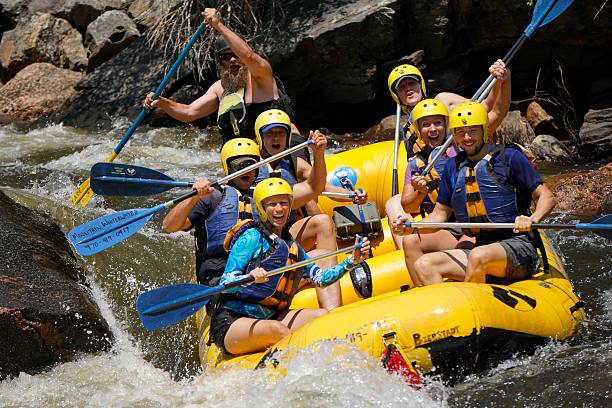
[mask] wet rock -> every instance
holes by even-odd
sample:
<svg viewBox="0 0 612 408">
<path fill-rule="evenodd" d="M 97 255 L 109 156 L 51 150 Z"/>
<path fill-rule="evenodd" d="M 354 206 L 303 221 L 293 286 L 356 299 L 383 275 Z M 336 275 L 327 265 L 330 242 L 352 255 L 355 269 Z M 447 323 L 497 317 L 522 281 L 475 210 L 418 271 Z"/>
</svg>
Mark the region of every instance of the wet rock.
<svg viewBox="0 0 612 408">
<path fill-rule="evenodd" d="M 0 113 L 24 121 L 30 121 L 48 117 L 57 112 L 63 104 L 75 94 L 75 86 L 82 77 L 82 73 L 56 67 L 48 63 L 36 63 L 26 67 L 0 89 Z"/>
<path fill-rule="evenodd" d="M 3 79 L 6 80 L 11 78 L 24 67 L 36 62 L 48 62 L 59 67 L 74 70 L 84 69 L 87 64 L 87 58 L 85 50 L 82 44 L 82 35 L 65 20 L 56 18 L 48 14 L 37 14 L 25 24 L 18 25 L 15 29 L 4 33 L 0 45 L 0 60 L 3 70 Z"/>
<path fill-rule="evenodd" d="M 612 192 L 611 192 L 604 201 L 601 207 L 599 212 L 602 214 L 612 214 Z"/>
<path fill-rule="evenodd" d="M 584 122 L 580 130 L 579 135 L 578 148 L 581 155 L 586 159 L 595 159 L 612 155 L 612 107 L 599 110 L 590 109 L 584 117 Z"/>
<path fill-rule="evenodd" d="M 546 112 L 538 102 L 533 101 L 528 105 L 526 114 L 526 118 L 531 127 L 534 131 L 536 135 L 556 134 L 559 130 L 554 122 L 554 118 Z"/>
<path fill-rule="evenodd" d="M 395 135 L 396 119 L 396 115 L 391 115 L 386 117 L 380 122 L 376 125 L 368 129 L 364 134 L 365 139 L 373 141 L 378 141 L 394 139 Z M 402 115 L 400 119 L 400 127 L 406 123 L 407 119 L 406 115 Z"/>
<path fill-rule="evenodd" d="M 89 68 L 90 70 L 100 65 L 125 48 L 140 35 L 135 23 L 123 12 L 116 10 L 112 10 L 106 12 L 101 15 L 88 26 L 85 38 L 85 44 L 88 50 L 89 62 Z"/>
<path fill-rule="evenodd" d="M 586 212 L 596 213 L 603 207 L 609 196 L 612 192 L 612 163 L 609 163 L 596 169 L 575 176 L 563 182 L 555 188 L 554 193 L 557 199 L 557 209 L 565 211 Z"/>
<path fill-rule="evenodd" d="M 0 253 L 0 379 L 16 375 L 20 372 L 35 373 L 59 362 L 71 361 L 80 354 L 109 350 L 113 340 L 109 327 L 90 295 L 82 270 L 78 265 L 64 235 L 57 225 L 46 216 L 28 209 L 17 204 L 0 191 L 0 245 L 2 249 Z"/>
<path fill-rule="evenodd" d="M 549 135 L 538 135 L 528 147 L 534 152 L 538 159 L 548 161 L 572 162 L 573 160 L 571 151 L 561 142 L 553 136 Z"/>
<path fill-rule="evenodd" d="M 531 143 L 535 137 L 535 133 L 529 124 L 526 118 L 521 115 L 520 111 L 510 111 L 506 116 L 498 128 L 492 136 L 492 140 L 496 143 L 515 143 L 523 145 L 526 145 Z"/>
</svg>

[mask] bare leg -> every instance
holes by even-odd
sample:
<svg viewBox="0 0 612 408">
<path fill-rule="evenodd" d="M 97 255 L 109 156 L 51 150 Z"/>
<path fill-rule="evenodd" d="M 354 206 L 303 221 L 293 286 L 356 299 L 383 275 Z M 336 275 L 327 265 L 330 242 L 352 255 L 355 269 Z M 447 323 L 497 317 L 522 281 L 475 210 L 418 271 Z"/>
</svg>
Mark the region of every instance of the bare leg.
<svg viewBox="0 0 612 408">
<path fill-rule="evenodd" d="M 506 252 L 502 245 L 498 243 L 485 245 L 474 248 L 469 254 L 465 281 L 469 282 L 484 283 L 486 279 L 487 274 L 499 277 L 506 277 L 507 256 Z"/>
<path fill-rule="evenodd" d="M 463 247 L 472 248 L 474 239 L 462 235 L 461 239 L 457 240 L 455 236 L 446 230 L 441 230 L 437 232 L 429 234 L 413 234 L 404 236 L 402 243 L 406 265 L 412 280 L 415 286 L 424 286 L 417 273 L 415 267 L 415 262 L 422 256 L 427 253 Z"/>
<path fill-rule="evenodd" d="M 224 344 L 227 351 L 232 354 L 242 354 L 264 350 L 289 334 L 290 330 L 287 326 L 280 322 L 275 320 L 266 320 L 247 318 L 240 318 L 231 325 L 224 338 Z"/>
<path fill-rule="evenodd" d="M 389 199 L 385 204 L 386 215 L 388 220 L 390 229 L 397 249 L 402 248 L 402 239 L 403 237 L 394 233 L 392 228 L 391 223 L 395 218 L 402 216 L 407 217 L 409 221 L 413 220 L 412 216 L 404 211 L 401 204 L 401 194 L 396 194 Z"/>
<path fill-rule="evenodd" d="M 466 273 L 466 267 L 468 260 L 467 254 L 461 250 L 454 249 L 452 250 L 429 253 L 422 256 L 415 262 L 414 267 L 418 279 L 424 286 L 433 284 L 442 283 L 444 278 L 449 278 L 454 280 L 463 281 Z"/>
<path fill-rule="evenodd" d="M 242 354 L 264 350 L 268 347 L 274 344 L 308 322 L 328 312 L 324 309 L 301 309 L 299 310 L 292 310 L 285 312 L 279 317 L 282 320 L 269 320 L 246 318 L 241 318 L 235 321 L 230 327 L 224 338 L 225 349 L 232 354 Z"/>
<path fill-rule="evenodd" d="M 331 220 L 328 215 L 320 214 L 302 219 L 293 224 L 290 229 L 290 232 L 307 252 L 315 249 L 324 251 L 319 254 L 337 250 L 335 236 Z M 340 282 L 336 282 L 324 288 L 317 288 L 317 296 L 319 301 L 319 305 L 327 310 L 331 310 L 341 305 L 342 301 Z M 332 257 L 316 262 L 323 269 L 331 267 L 337 264 L 337 257 Z"/>
</svg>

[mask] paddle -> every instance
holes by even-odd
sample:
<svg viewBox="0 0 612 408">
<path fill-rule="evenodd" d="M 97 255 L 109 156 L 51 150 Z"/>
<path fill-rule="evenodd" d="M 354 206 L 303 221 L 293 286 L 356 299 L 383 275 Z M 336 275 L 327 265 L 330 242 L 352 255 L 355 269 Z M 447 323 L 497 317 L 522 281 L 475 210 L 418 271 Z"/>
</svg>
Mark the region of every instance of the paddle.
<svg viewBox="0 0 612 408">
<path fill-rule="evenodd" d="M 91 170 L 90 176 L 92 189 L 96 194 L 110 196 L 142 196 L 159 194 L 175 187 L 191 187 L 193 183 L 181 181 L 176 181 L 167 175 L 155 170 L 143 167 L 133 165 L 114 163 L 101 162 L 94 165 Z"/>
<path fill-rule="evenodd" d="M 177 284 L 154 289 L 140 294 L 137 299 L 136 304 L 139 316 L 144 327 L 149 330 L 163 328 L 178 322 L 188 317 L 207 304 L 212 296 L 223 292 L 228 289 L 249 284 L 256 279 L 250 275 L 246 275 L 236 281 L 211 287 L 198 284 Z M 278 268 L 267 273 L 266 278 L 275 275 L 327 258 L 361 248 L 361 244 L 357 244 Z"/>
<path fill-rule="evenodd" d="M 152 98 L 157 99 L 188 53 L 201 33 L 205 29 L 206 25 L 202 22 L 190 39 L 186 46 L 165 76 L 155 91 Z M 112 153 L 106 160 L 106 162 L 111 162 L 116 158 L 142 121 L 149 113 L 148 109 L 142 108 L 136 119 L 125 134 L 119 144 L 114 148 Z M 93 195 L 94 191 L 90 187 L 90 179 L 88 178 L 77 188 L 70 198 L 70 202 L 75 205 L 79 204 L 85 207 L 88 203 Z"/>
<path fill-rule="evenodd" d="M 74 247 L 77 253 L 83 256 L 89 256 L 102 251 L 124 240 L 142 228 L 155 213 L 171 208 L 178 203 L 198 194 L 195 189 L 188 193 L 175 199 L 151 208 L 131 209 L 109 214 L 74 228 L 68 233 L 68 240 Z M 308 146 L 313 142 L 309 140 L 302 143 L 222 178 L 216 181 L 213 186 L 220 185 L 260 167 Z"/>
<path fill-rule="evenodd" d="M 578 223 L 574 224 L 552 223 L 550 224 L 540 223 L 531 224 L 533 228 L 542 229 L 568 229 L 591 230 L 597 234 L 607 239 L 612 240 L 612 214 L 608 214 L 597 219 L 589 223 Z M 405 222 L 405 226 L 412 228 L 436 228 L 440 229 L 451 228 L 463 228 L 510 229 L 514 229 L 514 223 L 478 223 L 442 222 L 438 223 L 434 222 Z"/>
<path fill-rule="evenodd" d="M 528 38 L 532 37 L 537 29 L 545 25 L 555 19 L 562 13 L 572 4 L 574 0 L 538 0 L 535 6 L 531 21 L 521 36 L 515 43 L 503 59 L 504 62 L 507 66 Z M 487 79 L 474 95 L 471 100 L 473 101 L 482 102 L 486 97 L 496 82 L 495 78 L 490 75 Z M 427 165 L 423 171 L 423 176 L 427 175 L 453 142 L 453 138 L 449 137 L 436 155 Z"/>
<path fill-rule="evenodd" d="M 392 182 L 392 196 L 398 194 L 399 191 L 398 186 L 398 158 L 399 144 L 400 124 L 401 112 L 402 112 L 400 104 L 398 102 L 396 109 L 396 117 L 394 139 L 394 154 L 393 159 Z"/>
<path fill-rule="evenodd" d="M 127 164 L 101 162 L 96 164 L 92 167 L 90 176 L 92 189 L 96 194 L 108 196 L 142 196 L 158 194 L 176 187 L 191 187 L 194 183 L 183 181 L 176 181 L 169 176 L 153 169 Z M 332 198 L 355 198 L 356 194 L 352 193 L 330 192 L 324 191 L 320 195 Z"/>
</svg>

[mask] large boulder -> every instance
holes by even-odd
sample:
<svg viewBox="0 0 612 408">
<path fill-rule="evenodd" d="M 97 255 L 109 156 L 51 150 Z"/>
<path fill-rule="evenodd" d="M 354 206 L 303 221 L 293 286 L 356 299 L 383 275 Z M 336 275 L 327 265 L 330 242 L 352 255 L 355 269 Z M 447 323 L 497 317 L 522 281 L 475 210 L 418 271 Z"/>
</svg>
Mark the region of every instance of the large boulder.
<svg viewBox="0 0 612 408">
<path fill-rule="evenodd" d="M 534 131 L 536 135 L 551 134 L 555 133 L 556 134 L 559 130 L 557 126 L 554 121 L 554 119 L 537 101 L 533 101 L 527 106 L 526 118 L 531 127 Z"/>
<path fill-rule="evenodd" d="M 95 68 L 125 48 L 140 35 L 135 23 L 123 12 L 116 10 L 111 10 L 101 14 L 98 18 L 88 25 L 85 38 L 85 44 L 88 50 L 89 60 L 89 69 Z"/>
<path fill-rule="evenodd" d="M 530 150 L 536 155 L 538 159 L 547 161 L 564 162 L 570 162 L 574 161 L 571 151 L 561 142 L 553 136 L 549 135 L 538 135 L 529 146 Z"/>
<path fill-rule="evenodd" d="M 128 13 L 139 26 L 146 28 L 151 28 L 161 21 L 164 16 L 172 9 L 182 2 L 184 0 L 168 0 L 164 1 L 154 0 L 134 0 L 130 5 L 128 9 Z"/>
<path fill-rule="evenodd" d="M 515 143 L 523 145 L 530 144 L 535 137 L 535 134 L 526 118 L 522 116 L 520 111 L 509 111 L 508 113 L 498 128 L 493 135 L 492 140 L 497 143 Z"/>
<path fill-rule="evenodd" d="M 612 107 L 598 110 L 592 109 L 588 111 L 584 118 L 584 123 L 580 129 L 578 147 L 580 152 L 583 157 L 590 159 L 605 157 L 612 155 Z"/>
<path fill-rule="evenodd" d="M 17 204 L 0 191 L 0 245 L 2 249 L 0 253 L 0 380 L 23 372 L 36 373 L 56 363 L 70 361 L 81 354 L 108 350 L 112 346 L 113 337 L 97 306 L 92 299 L 82 270 L 77 263 L 65 237 L 58 226 L 46 216 L 28 209 Z"/>
<path fill-rule="evenodd" d="M 73 25 L 82 31 L 93 21 L 106 11 L 113 9 L 120 9 L 124 7 L 126 0 L 33 0 L 29 6 L 30 12 L 34 12 L 50 13 L 57 17 L 63 18 L 67 20 Z"/>
<path fill-rule="evenodd" d="M 569 179 L 565 180 L 555 188 L 554 193 L 557 199 L 557 208 L 564 211 L 571 211 L 580 213 L 587 212 L 596 213 L 602 209 L 612 193 L 612 162 L 593 170 L 579 174 Z"/>
<path fill-rule="evenodd" d="M 7 83 L 0 88 L 0 113 L 24 121 L 31 121 L 49 117 L 57 112 L 61 106 L 75 94 L 75 86 L 82 77 L 82 73 L 56 67 L 48 63 L 36 63 L 26 67 Z"/>
<path fill-rule="evenodd" d="M 54 118 L 56 122 L 63 121 L 66 125 L 84 127 L 95 127 L 101 125 L 108 124 L 113 116 L 135 117 L 142 107 L 142 103 L 148 91 L 154 91 L 157 84 L 161 82 L 164 74 L 162 68 L 164 61 L 164 52 L 159 49 L 150 50 L 146 40 L 144 36 L 134 41 L 123 51 L 107 61 L 77 84 L 76 88 L 78 93 L 68 104 L 64 105 Z M 171 88 L 177 77 L 172 77 L 167 86 Z"/>
<path fill-rule="evenodd" d="M 87 55 L 83 46 L 81 34 L 65 20 L 56 18 L 48 14 L 36 14 L 27 23 L 18 25 L 15 29 L 4 33 L 0 45 L 0 62 L 4 71 L 2 80 L 7 80 L 11 78 L 24 67 L 36 62 L 48 62 L 59 67 L 74 70 L 83 70 L 87 65 Z"/>
</svg>

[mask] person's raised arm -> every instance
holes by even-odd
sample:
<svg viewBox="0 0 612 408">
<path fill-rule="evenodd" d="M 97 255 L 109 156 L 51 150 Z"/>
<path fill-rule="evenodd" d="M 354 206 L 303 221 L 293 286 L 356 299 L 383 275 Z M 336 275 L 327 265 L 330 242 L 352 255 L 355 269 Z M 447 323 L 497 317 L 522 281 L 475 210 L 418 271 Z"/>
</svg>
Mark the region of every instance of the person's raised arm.
<svg viewBox="0 0 612 408">
<path fill-rule="evenodd" d="M 492 135 L 502 122 L 509 110 L 511 101 L 511 74 L 509 69 L 505 67 L 505 65 L 502 60 L 497 60 L 489 69 L 492 76 L 496 78 L 496 82 L 492 90 L 487 98 L 483 103 L 488 112 L 489 124 L 489 134 Z M 491 103 L 490 108 L 484 103 Z"/>
<path fill-rule="evenodd" d="M 317 198 L 325 188 L 326 182 L 326 165 L 324 155 L 325 149 L 327 145 L 327 138 L 318 130 L 310 132 L 310 138 L 313 142 L 312 146 L 313 156 L 313 165 L 306 180 L 294 185 L 294 197 L 293 208 L 299 208 L 311 200 L 316 200 Z"/>
<path fill-rule="evenodd" d="M 215 8 L 206 8 L 202 14 L 205 23 L 210 26 L 223 36 L 230 48 L 243 63 L 248 67 L 249 71 L 256 81 L 260 82 L 273 79 L 273 71 L 268 61 L 259 55 L 240 37 L 226 26 L 222 22 Z"/>
<path fill-rule="evenodd" d="M 424 177 L 416 174 L 411 177 L 411 183 L 405 185 L 401 196 L 401 203 L 403 210 L 407 213 L 416 213 L 420 212 L 420 207 L 428 192 L 427 183 Z"/>
</svg>

